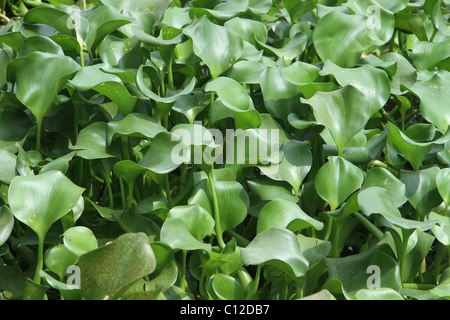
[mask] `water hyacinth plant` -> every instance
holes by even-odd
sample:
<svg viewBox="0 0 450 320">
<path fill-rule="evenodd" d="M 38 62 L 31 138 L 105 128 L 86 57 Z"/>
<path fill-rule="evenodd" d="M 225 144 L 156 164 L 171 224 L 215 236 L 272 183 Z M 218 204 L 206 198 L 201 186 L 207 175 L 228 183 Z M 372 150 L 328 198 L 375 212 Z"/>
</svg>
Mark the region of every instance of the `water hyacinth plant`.
<svg viewBox="0 0 450 320">
<path fill-rule="evenodd" d="M 286 300 L 303 299 L 346 300 L 409 300 L 450 299 L 450 32 L 448 23 L 450 0 L 225 0 L 58 0 L 20 1 L 0 0 L 0 300 Z"/>
</svg>

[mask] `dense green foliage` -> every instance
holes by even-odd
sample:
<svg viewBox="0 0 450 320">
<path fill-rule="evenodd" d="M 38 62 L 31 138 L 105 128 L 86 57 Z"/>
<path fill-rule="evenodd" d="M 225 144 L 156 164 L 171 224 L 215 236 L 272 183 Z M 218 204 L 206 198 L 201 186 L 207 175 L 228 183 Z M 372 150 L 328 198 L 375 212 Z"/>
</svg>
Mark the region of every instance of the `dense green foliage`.
<svg viewBox="0 0 450 320">
<path fill-rule="evenodd" d="M 450 299 L 450 73 L 449 0 L 227 0 L 86 0 L 13 1 L 0 0 L 0 221 L 0 299 L 300 299 Z"/>
</svg>

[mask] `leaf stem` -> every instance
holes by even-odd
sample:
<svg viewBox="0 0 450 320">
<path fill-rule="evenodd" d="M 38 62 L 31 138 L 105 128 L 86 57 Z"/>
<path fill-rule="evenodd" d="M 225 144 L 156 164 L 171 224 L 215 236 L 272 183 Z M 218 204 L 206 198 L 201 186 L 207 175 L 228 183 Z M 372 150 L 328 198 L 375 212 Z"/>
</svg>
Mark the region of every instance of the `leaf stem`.
<svg viewBox="0 0 450 320">
<path fill-rule="evenodd" d="M 36 151 L 40 152 L 41 144 L 42 126 L 42 119 L 37 119 L 36 126 Z"/>
<path fill-rule="evenodd" d="M 353 215 L 359 220 L 361 224 L 369 230 L 379 241 L 383 238 L 384 234 L 384 233 L 373 224 L 367 219 L 358 212 L 354 212 Z"/>
<path fill-rule="evenodd" d="M 220 214 L 217 196 L 216 191 L 214 184 L 214 168 L 212 165 L 209 175 L 209 179 L 212 196 L 213 200 L 214 212 L 215 223 L 216 235 L 219 246 L 220 246 L 222 250 L 225 246 L 223 239 L 221 224 L 220 219 Z"/>
<path fill-rule="evenodd" d="M 39 284 L 40 284 L 41 280 L 40 271 L 42 270 L 43 266 L 43 261 L 44 241 L 44 237 L 39 235 L 38 238 L 38 252 L 36 268 L 34 279 L 35 282 Z"/>
</svg>

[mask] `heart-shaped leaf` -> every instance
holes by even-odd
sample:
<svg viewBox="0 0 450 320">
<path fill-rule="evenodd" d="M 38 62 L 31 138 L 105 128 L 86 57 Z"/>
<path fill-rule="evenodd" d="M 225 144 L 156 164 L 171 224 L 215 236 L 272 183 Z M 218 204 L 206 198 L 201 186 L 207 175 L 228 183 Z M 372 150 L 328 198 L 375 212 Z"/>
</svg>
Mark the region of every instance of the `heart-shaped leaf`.
<svg viewBox="0 0 450 320">
<path fill-rule="evenodd" d="M 328 128 L 338 148 L 338 154 L 342 155 L 344 148 L 348 141 L 365 127 L 371 115 L 372 110 L 368 107 L 369 103 L 365 94 L 351 85 L 348 85 L 343 88 L 332 92 L 317 92 L 311 99 L 301 99 L 303 103 L 311 104 L 315 119 Z M 338 122 L 336 119 L 340 119 Z"/>
<path fill-rule="evenodd" d="M 73 227 L 69 229 L 64 232 L 64 239 L 63 239 L 65 247 L 71 252 L 77 256 L 80 256 L 94 250 L 98 248 L 98 243 L 96 238 L 93 232 L 88 228 L 80 226 L 76 226 L 78 227 Z"/>
<path fill-rule="evenodd" d="M 212 78 L 214 79 L 221 75 L 224 72 L 231 68 L 241 55 L 243 51 L 243 47 L 242 38 L 226 28 L 217 25 L 209 21 L 205 15 L 196 22 L 184 29 L 184 34 L 191 38 L 193 42 L 194 53 L 209 67 Z"/>
<path fill-rule="evenodd" d="M 308 262 L 302 254 L 296 237 L 291 231 L 284 229 L 272 228 L 264 231 L 257 235 L 247 247 L 241 249 L 241 256 L 242 260 L 245 265 L 258 265 L 266 263 L 274 266 L 282 270 L 294 279 L 303 276 L 306 272 L 308 268 Z"/>
<path fill-rule="evenodd" d="M 129 286 L 139 279 L 153 272 L 156 266 L 156 260 L 148 239 L 146 235 L 142 233 L 129 233 L 121 236 L 116 239 L 109 244 L 92 251 L 81 256 L 78 263 L 81 273 L 81 291 L 84 298 L 89 300 L 118 299 Z"/>
<path fill-rule="evenodd" d="M 295 203 L 281 199 L 277 199 L 270 202 L 263 207 L 258 215 L 257 232 L 258 234 L 271 228 L 285 228 L 294 232 L 310 227 L 320 230 L 323 228 L 323 223 L 309 216 Z"/>
<path fill-rule="evenodd" d="M 322 166 L 317 173 L 315 181 L 315 187 L 321 198 L 328 202 L 331 211 L 335 210 L 354 192 L 361 187 L 364 177 L 360 169 L 348 161 L 341 157 L 329 157 L 329 161 Z"/>
<path fill-rule="evenodd" d="M 11 183 L 8 196 L 10 207 L 16 219 L 27 225 L 36 232 L 42 240 L 52 224 L 72 210 L 80 198 L 84 190 L 71 182 L 68 178 L 58 171 L 51 171 L 40 175 L 32 176 L 15 177 Z"/>
</svg>

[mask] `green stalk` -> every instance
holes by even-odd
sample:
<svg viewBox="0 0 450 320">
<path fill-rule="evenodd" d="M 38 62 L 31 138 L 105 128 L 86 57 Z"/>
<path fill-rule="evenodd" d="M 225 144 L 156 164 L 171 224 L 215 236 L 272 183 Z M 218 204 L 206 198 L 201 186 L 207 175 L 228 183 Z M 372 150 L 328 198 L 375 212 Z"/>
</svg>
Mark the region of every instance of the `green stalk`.
<svg viewBox="0 0 450 320">
<path fill-rule="evenodd" d="M 220 246 L 222 250 L 225 246 L 225 244 L 223 238 L 221 225 L 220 220 L 220 214 L 216 191 L 214 184 L 214 169 L 213 165 L 209 174 L 209 181 L 212 194 L 213 201 L 214 207 L 214 213 L 215 223 L 216 235 L 219 246 Z"/>
<path fill-rule="evenodd" d="M 121 194 L 122 204 L 122 208 L 125 210 L 127 206 L 126 196 L 125 194 L 124 185 L 122 177 L 119 177 L 119 181 Z"/>
<path fill-rule="evenodd" d="M 41 280 L 40 272 L 43 268 L 43 263 L 44 243 L 44 236 L 38 236 L 38 254 L 36 268 L 34 279 L 35 282 L 39 284 L 40 284 Z"/>
<path fill-rule="evenodd" d="M 180 281 L 179 285 L 182 290 L 185 291 L 186 291 L 187 287 L 187 282 L 185 277 L 186 273 L 186 266 L 187 254 L 187 250 L 182 250 L 182 255 L 183 253 L 182 260 L 182 264 L 180 272 Z"/>
<path fill-rule="evenodd" d="M 166 198 L 168 202 L 169 208 L 172 208 L 173 206 L 173 200 L 172 200 L 170 184 L 168 174 L 166 174 L 165 177 L 164 187 L 165 187 Z"/>
<path fill-rule="evenodd" d="M 169 88 L 170 90 L 174 90 L 173 72 L 173 67 L 172 63 L 173 59 L 172 58 L 168 64 L 167 68 L 168 72 L 168 82 Z"/>
<path fill-rule="evenodd" d="M 337 220 L 336 221 L 336 232 L 334 236 L 333 243 L 333 257 L 339 257 L 340 253 L 339 247 L 340 241 L 340 237 L 343 221 Z"/>
<path fill-rule="evenodd" d="M 300 278 L 300 279 L 296 281 L 297 289 L 297 293 L 296 298 L 299 299 L 303 298 L 303 289 L 304 281 L 304 277 Z"/>
<path fill-rule="evenodd" d="M 367 228 L 379 241 L 383 238 L 384 234 L 384 233 L 368 220 L 358 212 L 354 212 L 353 214 L 355 218 L 357 218 L 363 226 Z"/>
<path fill-rule="evenodd" d="M 103 170 L 104 179 L 106 183 L 106 187 L 108 191 L 110 206 L 111 209 L 114 208 L 113 194 L 112 192 L 111 183 L 110 179 L 105 170 Z"/>
<path fill-rule="evenodd" d="M 410 283 L 403 283 L 403 288 L 408 288 L 420 290 L 430 290 L 436 287 L 434 286 L 436 285 L 428 284 Z"/>
<path fill-rule="evenodd" d="M 36 128 L 36 151 L 40 152 L 41 144 L 42 126 L 42 119 L 37 119 Z"/>
<path fill-rule="evenodd" d="M 326 233 L 324 239 L 324 241 L 328 241 L 330 237 L 331 233 L 332 226 L 333 222 L 333 218 L 330 216 L 328 216 L 329 220 L 328 218 L 328 223 Z"/>
</svg>

